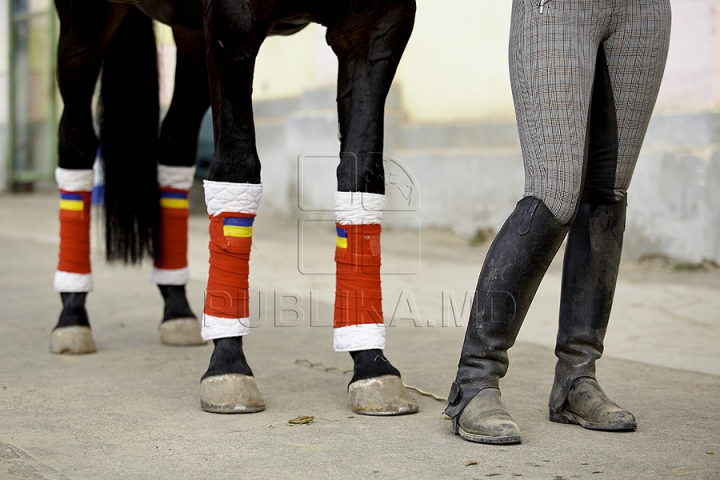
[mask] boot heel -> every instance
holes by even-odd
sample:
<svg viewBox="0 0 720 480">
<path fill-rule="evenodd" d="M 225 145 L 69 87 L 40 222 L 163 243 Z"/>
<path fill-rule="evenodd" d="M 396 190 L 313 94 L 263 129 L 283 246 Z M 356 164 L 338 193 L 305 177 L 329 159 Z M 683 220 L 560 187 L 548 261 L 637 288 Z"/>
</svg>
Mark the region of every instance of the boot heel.
<svg viewBox="0 0 720 480">
<path fill-rule="evenodd" d="M 456 435 L 460 435 L 458 428 L 458 420 L 459 414 L 458 417 L 452 418 L 450 418 L 451 424 L 451 432 Z"/>
<path fill-rule="evenodd" d="M 575 423 L 570 417 L 569 419 L 565 412 L 557 412 L 549 411 L 549 420 L 552 422 L 564 424 L 573 424 Z"/>
</svg>

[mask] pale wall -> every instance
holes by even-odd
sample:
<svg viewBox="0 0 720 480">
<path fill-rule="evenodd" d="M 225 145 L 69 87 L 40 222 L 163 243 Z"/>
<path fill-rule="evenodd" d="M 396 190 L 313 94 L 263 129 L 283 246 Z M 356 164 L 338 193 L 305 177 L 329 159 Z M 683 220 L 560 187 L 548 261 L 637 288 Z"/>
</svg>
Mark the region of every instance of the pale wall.
<svg viewBox="0 0 720 480">
<path fill-rule="evenodd" d="M 419 0 L 414 31 L 399 67 L 395 83 L 401 87 L 402 103 L 409 121 L 425 123 L 514 120 L 508 73 L 507 49 L 511 2 L 492 0 Z M 720 109 L 720 0 L 672 0 L 673 24 L 670 50 L 666 72 L 656 109 L 656 113 L 687 113 Z M 299 96 L 305 91 L 333 83 L 337 72 L 336 59 L 324 38 L 324 28 L 314 24 L 290 37 L 271 37 L 263 44 L 256 66 L 253 98 L 258 101 Z M 172 90 L 172 70 L 174 66 L 174 48 L 169 28 L 159 25 L 156 30 L 163 55 L 162 63 L 166 79 L 163 83 L 164 99 L 169 100 Z M 7 39 L 7 8 L 2 8 L 0 30 L 0 54 L 4 49 Z M 6 68 L 7 55 L 1 55 L 0 69 Z"/>
<path fill-rule="evenodd" d="M 688 113 L 720 110 L 720 0 L 672 0 L 673 21 L 667 66 L 656 108 L 656 113 Z"/>
<path fill-rule="evenodd" d="M 477 121 L 489 120 L 498 121 L 515 119 L 508 77 L 507 46 L 511 2 L 491 0 L 420 0 L 413 33 L 397 72 L 395 83 L 401 86 L 403 108 L 409 121 L 425 123 Z M 324 27 L 312 25 L 292 37 L 271 37 L 264 43 L 257 61 L 254 85 L 254 99 L 259 101 L 298 96 L 304 91 L 333 83 L 337 74 L 337 60 L 324 39 Z"/>
<path fill-rule="evenodd" d="M 270 37 L 263 43 L 256 62 L 254 83 L 253 87 L 255 100 L 274 98 L 296 97 L 306 90 L 316 87 L 321 83 L 318 77 L 318 32 L 321 28 L 316 25 L 311 25 L 290 37 Z"/>
<path fill-rule="evenodd" d="M 508 70 L 507 51 L 511 2 L 492 0 L 419 0 L 414 31 L 399 67 L 395 83 L 401 87 L 402 102 L 408 121 L 419 123 L 448 123 L 486 121 L 512 121 L 514 117 Z M 673 24 L 667 68 L 655 113 L 688 113 L 720 110 L 720 0 L 672 0 Z M 299 96 L 303 91 L 331 84 L 336 71 L 336 59 L 324 40 L 324 27 L 312 25 L 294 37 L 272 37 L 263 46 L 257 63 L 254 98 L 258 101 Z"/>
<path fill-rule="evenodd" d="M 9 79 L 8 75 L 9 65 L 9 53 L 8 49 L 9 31 L 9 15 L 8 0 L 0 0 L 0 193 L 7 189 L 8 160 L 8 111 Z"/>
<path fill-rule="evenodd" d="M 402 87 L 403 105 L 409 120 L 423 123 L 513 120 L 514 116 L 508 73 L 507 50 L 511 2 L 507 0 L 419 0 L 414 31 L 400 65 L 396 80 Z"/>
<path fill-rule="evenodd" d="M 298 97 L 305 91 L 323 86 L 335 81 L 337 69 L 334 55 L 323 39 L 324 28 L 313 24 L 290 37 L 269 37 L 262 45 L 256 62 L 253 86 L 253 99 L 257 101 L 294 97 Z M 176 49 L 173 42 L 171 28 L 156 22 L 155 27 L 156 39 L 158 43 L 161 97 L 161 104 L 165 107 L 169 106 L 173 90 Z"/>
</svg>

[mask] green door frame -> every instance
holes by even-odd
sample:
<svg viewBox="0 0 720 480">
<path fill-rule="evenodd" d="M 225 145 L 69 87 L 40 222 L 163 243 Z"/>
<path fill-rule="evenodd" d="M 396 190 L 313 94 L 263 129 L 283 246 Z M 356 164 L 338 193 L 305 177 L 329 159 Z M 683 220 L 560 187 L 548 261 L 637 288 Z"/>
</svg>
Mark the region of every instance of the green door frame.
<svg viewBox="0 0 720 480">
<path fill-rule="evenodd" d="M 11 191 L 31 191 L 35 181 L 49 179 L 48 172 L 42 172 L 32 169 L 21 171 L 16 171 L 16 139 L 17 127 L 16 122 L 17 104 L 15 96 L 17 86 L 15 48 L 15 41 L 17 26 L 20 22 L 28 22 L 32 19 L 45 17 L 49 19 L 50 52 L 49 53 L 52 83 L 47 100 L 49 104 L 47 123 L 49 135 L 47 140 L 51 143 L 50 150 L 50 165 L 54 167 L 57 163 L 58 96 L 57 91 L 56 73 L 57 63 L 56 57 L 58 30 L 58 20 L 55 10 L 52 6 L 47 9 L 28 12 L 15 13 L 13 0 L 7 0 L 9 21 L 8 40 L 8 114 L 7 137 L 7 180 Z"/>
</svg>

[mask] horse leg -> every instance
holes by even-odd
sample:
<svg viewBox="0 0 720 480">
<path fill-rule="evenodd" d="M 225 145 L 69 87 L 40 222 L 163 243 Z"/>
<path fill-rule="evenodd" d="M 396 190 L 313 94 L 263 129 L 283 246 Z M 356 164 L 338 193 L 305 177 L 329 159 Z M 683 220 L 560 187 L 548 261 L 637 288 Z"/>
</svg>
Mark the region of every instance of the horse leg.
<svg viewBox="0 0 720 480">
<path fill-rule="evenodd" d="M 336 264 L 336 293 L 334 323 L 334 349 L 349 352 L 354 362 L 354 375 L 348 387 L 354 413 L 371 415 L 396 415 L 418 412 L 418 405 L 403 385 L 399 372 L 384 355 L 385 327 L 383 323 L 380 272 L 380 236 L 385 197 L 384 173 L 382 160 L 385 101 L 400 58 L 411 33 L 414 19 L 415 3 L 411 0 L 400 0 L 391 2 L 375 2 L 363 12 L 359 12 L 328 28 L 327 39 L 339 59 L 338 104 L 341 140 L 341 159 L 337 170 L 338 190 L 335 194 L 335 209 L 338 238 L 335 256 Z"/>
<path fill-rule="evenodd" d="M 151 282 L 157 284 L 164 299 L 164 315 L 159 328 L 161 343 L 169 345 L 193 345 L 204 344 L 200 334 L 200 326 L 186 299 L 185 286 L 189 277 L 187 254 L 188 238 L 189 192 L 194 180 L 198 133 L 202 119 L 210 104 L 205 63 L 205 45 L 203 32 L 174 28 L 173 32 L 177 49 L 177 60 L 175 74 L 175 85 L 171 105 L 163 121 L 159 141 L 158 183 L 160 188 L 161 217 L 159 236 L 159 247 L 150 278 Z"/>
<path fill-rule="evenodd" d="M 206 411 L 218 413 L 249 413 L 264 410 L 265 406 L 243 352 L 242 337 L 249 333 L 248 283 L 250 250 L 252 243 L 252 225 L 261 196 L 260 164 L 256 150 L 251 98 L 253 71 L 257 52 L 271 25 L 265 17 L 267 10 L 260 8 L 253 9 L 249 2 L 233 2 L 229 0 L 203 0 L 205 36 L 208 48 L 208 63 L 215 138 L 215 149 L 207 180 L 204 184 L 207 209 L 210 218 L 209 271 L 202 326 L 202 339 L 214 341 L 214 348 L 209 367 L 201 381 L 201 407 Z"/>
<path fill-rule="evenodd" d="M 96 352 L 85 305 L 87 293 L 92 289 L 92 277 L 90 259 L 90 238 L 91 196 L 93 185 L 93 166 L 98 146 L 98 141 L 93 126 L 91 108 L 92 97 L 102 62 L 103 47 L 127 11 L 127 7 L 109 7 L 106 3 L 76 12 L 67 0 L 57 0 L 56 4 L 61 26 L 58 42 L 57 63 L 58 86 L 64 102 L 58 137 L 59 165 L 55 172 L 60 194 L 60 243 L 59 260 L 54 279 L 54 287 L 60 294 L 63 306 L 58 322 L 51 335 L 50 348 L 51 353 L 82 354 Z"/>
</svg>

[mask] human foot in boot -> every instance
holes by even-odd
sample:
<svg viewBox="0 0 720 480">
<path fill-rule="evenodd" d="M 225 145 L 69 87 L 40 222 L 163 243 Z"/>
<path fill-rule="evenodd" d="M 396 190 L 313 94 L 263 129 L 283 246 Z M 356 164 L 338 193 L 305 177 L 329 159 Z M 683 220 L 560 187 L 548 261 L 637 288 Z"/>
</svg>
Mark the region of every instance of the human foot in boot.
<svg viewBox="0 0 720 480">
<path fill-rule="evenodd" d="M 620 431 L 635 430 L 637 426 L 635 418 L 630 412 L 622 408 L 610 400 L 594 378 L 587 377 L 580 377 L 574 381 L 564 405 L 559 412 L 550 412 L 550 421 L 569 424 L 578 424 L 587 429 L 611 431 Z"/>
<path fill-rule="evenodd" d="M 521 443 L 521 438 L 519 428 L 507 411 L 502 403 L 500 390 L 496 388 L 485 388 L 474 397 L 461 412 L 454 427 L 454 432 L 466 440 L 479 443 L 494 444 L 506 444 Z"/>
</svg>

